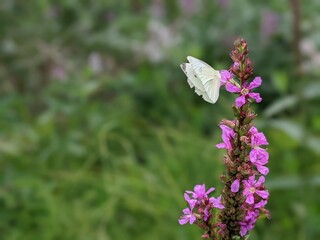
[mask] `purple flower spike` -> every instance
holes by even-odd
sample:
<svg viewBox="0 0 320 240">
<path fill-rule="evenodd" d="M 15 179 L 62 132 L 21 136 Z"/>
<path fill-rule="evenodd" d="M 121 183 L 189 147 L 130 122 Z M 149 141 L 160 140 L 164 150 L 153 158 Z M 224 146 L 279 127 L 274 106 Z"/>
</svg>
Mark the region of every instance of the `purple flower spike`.
<svg viewBox="0 0 320 240">
<path fill-rule="evenodd" d="M 196 217 L 192 211 L 192 207 L 191 209 L 187 208 L 186 208 L 184 209 L 183 210 L 183 216 L 182 214 L 179 220 L 178 220 L 180 225 L 183 225 L 189 222 L 191 224 L 192 224 L 196 221 Z"/>
<path fill-rule="evenodd" d="M 262 175 L 257 182 L 256 180 L 255 182 L 255 176 L 250 176 L 248 180 L 243 180 L 244 187 L 243 195 L 246 196 L 246 202 L 251 205 L 254 204 L 254 195 L 256 194 L 262 198 L 263 199 L 267 199 L 269 195 L 269 192 L 266 190 L 258 190 L 257 188 L 261 186 L 265 181 L 265 179 Z"/>
<path fill-rule="evenodd" d="M 202 238 L 207 239 L 247 239 L 249 232 L 253 229 L 260 214 L 265 214 L 268 219 L 270 219 L 270 212 L 265 207 L 269 197 L 269 193 L 264 184 L 265 177 L 269 172 L 267 165 L 269 158 L 269 154 L 265 146 L 269 144 L 264 134 L 257 129 L 254 125 L 254 120 L 257 115 L 253 110 L 251 106 L 254 102 L 260 103 L 262 100 L 259 93 L 253 90 L 261 86 L 262 82 L 261 77 L 253 77 L 254 70 L 248 57 L 249 51 L 246 41 L 239 37 L 234 44 L 234 48 L 230 54 L 233 63 L 228 70 L 220 70 L 219 75 L 220 86 L 225 85 L 226 91 L 233 93 L 236 97 L 235 101 L 232 107 L 235 119 L 223 119 L 219 124 L 222 139 L 221 143 L 215 145 L 218 148 L 224 148 L 226 153 L 223 159 L 226 169 L 225 173 L 219 177 L 224 185 L 221 195 L 216 198 L 208 195 L 216 189 L 210 187 L 207 191 L 205 184 L 196 185 L 192 191 L 186 191 L 184 197 L 189 207 L 184 210 L 179 220 L 179 224 L 194 223 L 203 230 Z M 197 81 L 202 81 L 202 85 L 206 85 L 201 76 L 203 72 L 200 68 L 207 65 L 199 60 L 193 65 L 189 63 L 181 66 L 188 77 L 188 83 L 197 83 Z M 210 90 L 207 85 L 203 93 L 211 94 Z"/>
</svg>

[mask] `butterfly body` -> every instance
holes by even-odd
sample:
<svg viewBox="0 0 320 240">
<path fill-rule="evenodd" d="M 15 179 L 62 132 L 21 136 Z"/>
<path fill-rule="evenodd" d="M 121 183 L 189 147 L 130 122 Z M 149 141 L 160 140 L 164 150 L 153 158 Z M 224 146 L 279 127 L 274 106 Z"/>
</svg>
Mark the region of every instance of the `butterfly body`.
<svg viewBox="0 0 320 240">
<path fill-rule="evenodd" d="M 196 94 L 202 96 L 204 100 L 210 103 L 214 104 L 217 100 L 219 96 L 220 82 L 220 75 L 219 71 L 214 70 L 211 66 L 204 62 L 200 60 L 190 56 L 187 57 L 189 63 L 184 63 L 180 65 L 181 68 L 187 77 L 187 81 L 191 89 L 194 87 Z"/>
</svg>

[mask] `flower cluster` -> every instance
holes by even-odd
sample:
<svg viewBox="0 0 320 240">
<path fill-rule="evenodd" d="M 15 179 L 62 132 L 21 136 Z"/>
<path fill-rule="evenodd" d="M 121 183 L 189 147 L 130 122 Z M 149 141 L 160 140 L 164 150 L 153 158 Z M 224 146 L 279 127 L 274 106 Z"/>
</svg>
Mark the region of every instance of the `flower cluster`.
<svg viewBox="0 0 320 240">
<path fill-rule="evenodd" d="M 201 185 L 197 185 L 194 187 L 194 191 L 185 191 L 184 198 L 188 204 L 189 207 L 183 209 L 183 213 L 178 221 L 182 225 L 188 223 L 193 224 L 195 223 L 206 231 L 203 237 L 211 236 L 214 233 L 213 230 L 216 226 L 212 225 L 212 216 L 213 218 L 212 211 L 214 209 L 222 209 L 225 207 L 221 203 L 221 195 L 217 198 L 207 196 L 216 189 L 214 188 L 210 188 L 206 191 L 205 183 Z"/>
<path fill-rule="evenodd" d="M 183 210 L 184 214 L 179 221 L 180 225 L 188 222 L 192 224 L 196 222 L 201 228 L 208 230 L 202 237 L 212 239 L 229 240 L 246 236 L 253 228 L 261 213 L 265 213 L 269 219 L 269 212 L 264 208 L 267 203 L 269 197 L 269 193 L 265 186 L 265 176 L 270 172 L 266 165 L 270 156 L 265 148 L 268 144 L 266 136 L 254 126 L 253 120 L 256 116 L 250 106 L 253 102 L 260 103 L 262 99 L 259 93 L 252 92 L 262 84 L 262 77 L 256 77 L 251 80 L 253 75 L 253 69 L 250 61 L 248 57 L 248 50 L 247 43 L 242 39 L 235 41 L 235 47 L 230 56 L 234 62 L 229 69 L 220 71 L 221 80 L 220 85 L 225 87 L 226 91 L 237 95 L 233 107 L 235 120 L 222 120 L 219 125 L 222 131 L 222 143 L 217 144 L 216 147 L 227 151 L 224 160 L 226 168 L 226 173 L 220 177 L 224 186 L 221 197 L 216 198 L 209 198 L 207 195 L 215 189 L 211 188 L 207 192 L 204 185 L 196 185 L 194 192 L 186 191 L 184 198 L 188 203 L 189 207 Z M 221 210 L 215 223 L 212 223 L 212 215 L 211 210 L 216 207 Z"/>
</svg>

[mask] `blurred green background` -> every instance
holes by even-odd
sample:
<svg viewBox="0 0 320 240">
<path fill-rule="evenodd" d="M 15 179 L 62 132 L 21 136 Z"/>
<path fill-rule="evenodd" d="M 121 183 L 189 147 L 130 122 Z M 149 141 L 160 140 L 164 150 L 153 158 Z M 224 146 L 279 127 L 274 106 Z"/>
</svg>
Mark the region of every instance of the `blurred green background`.
<svg viewBox="0 0 320 240">
<path fill-rule="evenodd" d="M 231 63 L 228 55 L 237 36 L 243 36 L 248 42 L 256 73 L 265 80 L 260 90 L 264 102 L 254 107 L 258 115 L 255 123 L 266 135 L 270 144 L 270 171 L 266 182 L 271 194 L 268 206 L 273 220 L 260 219 L 250 239 L 320 239 L 320 5 L 318 0 L 300 1 L 197 0 L 91 0 L 31 1 L 1 0 L 0 11 L 0 233 L 0 239 L 83 240 L 127 240 L 200 239 L 201 231 L 194 226 L 180 226 L 177 221 L 184 206 L 183 192 L 202 182 L 217 188 L 216 197 L 222 188 L 219 177 L 224 171 L 222 160 L 224 151 L 215 148 L 215 144 L 220 142 L 221 133 L 217 125 L 222 118 L 232 118 L 233 96 L 222 90 L 220 100 L 214 105 L 206 103 L 190 89 L 179 66 L 190 55 L 201 59 L 218 69 L 227 69 Z"/>
</svg>

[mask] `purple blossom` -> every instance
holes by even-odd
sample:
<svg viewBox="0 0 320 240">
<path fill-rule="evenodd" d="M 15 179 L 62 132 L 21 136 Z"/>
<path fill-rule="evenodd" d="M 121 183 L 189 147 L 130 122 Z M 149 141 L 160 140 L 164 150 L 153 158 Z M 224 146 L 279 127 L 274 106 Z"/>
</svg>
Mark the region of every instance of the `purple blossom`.
<svg viewBox="0 0 320 240">
<path fill-rule="evenodd" d="M 214 187 L 208 189 L 208 191 L 205 190 L 205 184 L 201 184 L 203 185 L 195 185 L 194 189 L 194 193 L 193 191 L 186 191 L 187 193 L 192 194 L 192 197 L 196 199 L 201 200 L 208 197 L 207 195 L 215 190 L 215 188 L 212 188 Z"/>
<path fill-rule="evenodd" d="M 215 146 L 218 148 L 232 149 L 232 145 L 231 142 L 235 136 L 236 133 L 235 132 L 233 129 L 225 125 L 221 124 L 220 127 L 222 131 L 222 135 L 223 143 L 220 143 Z"/>
<path fill-rule="evenodd" d="M 231 80 L 233 76 L 232 73 L 231 73 L 227 70 L 221 70 L 220 73 L 221 78 L 220 82 L 221 86 L 227 84 L 225 83 L 229 82 L 230 78 Z"/>
<path fill-rule="evenodd" d="M 209 201 L 213 208 L 224 209 L 224 206 L 221 202 L 221 195 L 217 198 L 211 197 L 209 200 Z"/>
<path fill-rule="evenodd" d="M 248 232 L 254 228 L 254 225 L 257 220 L 259 215 L 259 210 L 257 209 L 264 207 L 267 203 L 267 201 L 266 200 L 262 200 L 256 204 L 252 206 L 252 208 L 248 210 L 244 219 L 241 223 L 240 221 L 240 234 L 242 237 L 248 233 L 246 232 Z"/>
<path fill-rule="evenodd" d="M 245 217 L 244 221 L 240 222 L 240 236 L 242 237 L 246 235 L 247 233 L 248 232 L 254 228 L 254 225 L 257 220 L 259 216 L 259 212 L 258 210 L 254 210 L 252 211 L 248 211 L 246 216 Z"/>
<path fill-rule="evenodd" d="M 197 200 L 193 199 L 192 200 L 186 192 L 184 195 L 184 198 L 188 203 L 191 209 L 193 209 L 195 206 L 197 202 Z"/>
<path fill-rule="evenodd" d="M 250 127 L 252 128 L 248 131 L 251 135 L 251 143 L 252 149 L 249 154 L 250 160 L 256 166 L 258 171 L 264 175 L 268 174 L 269 170 L 268 168 L 264 166 L 264 165 L 268 163 L 269 156 L 268 152 L 264 149 L 259 147 L 262 145 L 268 145 L 266 138 L 263 133 L 259 132 L 258 131 L 255 127 Z"/>
<path fill-rule="evenodd" d="M 254 127 L 252 121 L 256 116 L 250 107 L 252 102 L 261 102 L 262 100 L 259 93 L 253 92 L 255 88 L 259 87 L 262 83 L 261 77 L 255 77 L 252 81 L 253 72 L 253 68 L 248 57 L 248 49 L 246 41 L 241 38 L 235 41 L 235 47 L 230 54 L 233 64 L 228 70 L 220 70 L 220 86 L 225 85 L 226 90 L 237 95 L 233 108 L 236 120 L 221 120 L 220 127 L 222 131 L 222 142 L 216 145 L 217 148 L 225 148 L 227 152 L 224 159 L 226 167 L 226 174 L 221 176 L 221 180 L 225 185 L 223 191 L 223 202 L 221 195 L 216 198 L 208 195 L 216 189 L 210 188 L 206 190 L 205 184 L 195 186 L 193 191 L 186 191 L 184 197 L 188 204 L 188 208 L 184 209 L 179 221 L 179 224 L 194 223 L 204 230 L 202 237 L 208 239 L 214 238 L 229 239 L 234 238 L 236 234 L 243 237 L 251 231 L 259 217 L 260 213 L 264 213 L 269 218 L 269 212 L 265 207 L 269 198 L 269 194 L 264 185 L 265 179 L 264 175 L 268 174 L 269 170 L 266 166 L 270 157 L 265 147 L 268 143 L 264 134 Z M 195 0 L 180 0 L 181 3 L 192 2 Z M 212 208 L 221 209 L 219 214 L 215 212 Z M 235 226 L 239 231 L 234 232 Z M 238 220 L 235 225 L 234 219 Z"/>
<path fill-rule="evenodd" d="M 239 191 L 240 183 L 239 179 L 236 179 L 231 185 L 231 192 L 235 193 Z"/>
<path fill-rule="evenodd" d="M 187 208 L 183 209 L 183 216 L 182 214 L 179 220 L 178 220 L 180 225 L 183 225 L 189 222 L 191 224 L 192 224 L 196 221 L 196 217 L 193 212 L 193 208 L 189 207 L 191 208 Z"/>
<path fill-rule="evenodd" d="M 242 107 L 246 102 L 247 98 L 251 98 L 255 100 L 258 103 L 262 101 L 262 98 L 261 98 L 259 93 L 254 93 L 250 92 L 251 90 L 260 86 L 262 82 L 262 81 L 261 77 L 256 77 L 248 86 L 245 84 L 244 83 L 242 89 L 238 86 L 235 85 L 230 82 L 227 82 L 226 85 L 226 90 L 232 93 L 240 93 L 240 95 L 237 99 L 236 97 L 235 103 L 237 107 Z"/>
<path fill-rule="evenodd" d="M 211 215 L 210 210 L 211 210 L 210 206 L 208 206 L 204 209 L 203 214 L 203 219 L 204 221 L 208 221 L 209 218 L 210 220 Z"/>
<path fill-rule="evenodd" d="M 247 179 L 249 180 L 243 180 L 244 188 L 243 195 L 246 196 L 246 203 L 251 204 L 251 205 L 254 204 L 254 199 L 255 193 L 263 199 L 267 199 L 269 195 L 269 192 L 266 190 L 258 190 L 259 187 L 265 182 L 265 178 L 262 176 L 261 175 L 257 182 L 256 180 L 255 182 L 255 176 L 251 176 Z"/>
<path fill-rule="evenodd" d="M 210 188 L 206 191 L 205 183 L 201 185 L 195 185 L 194 190 L 195 191 L 186 191 L 184 195 L 184 197 L 187 202 L 189 206 L 189 208 L 184 209 L 179 221 L 180 224 L 185 224 L 189 221 L 191 225 L 196 219 L 197 218 L 206 221 L 209 221 L 212 216 L 211 211 L 214 208 L 221 209 L 225 208 L 224 207 L 221 202 L 221 194 L 218 198 L 210 197 L 209 199 L 208 194 L 212 192 L 213 192 L 215 188 Z M 197 213 L 197 217 L 196 218 L 194 212 L 193 211 Z M 188 195 L 191 194 L 191 197 Z"/>
</svg>

